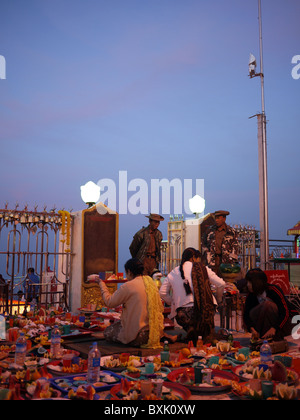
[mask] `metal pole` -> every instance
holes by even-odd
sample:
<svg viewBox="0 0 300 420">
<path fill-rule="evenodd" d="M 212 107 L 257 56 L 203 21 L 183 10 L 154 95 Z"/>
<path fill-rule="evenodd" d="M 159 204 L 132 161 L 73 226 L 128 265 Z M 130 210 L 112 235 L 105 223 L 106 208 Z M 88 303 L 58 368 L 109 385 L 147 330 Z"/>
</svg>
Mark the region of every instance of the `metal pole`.
<svg viewBox="0 0 300 420">
<path fill-rule="evenodd" d="M 260 68 L 261 90 L 261 102 L 262 106 L 261 123 L 261 135 L 258 136 L 259 142 L 261 136 L 261 144 L 259 148 L 262 155 L 258 157 L 261 161 L 261 170 L 259 174 L 260 202 L 260 227 L 261 239 L 260 243 L 261 247 L 261 260 L 260 265 L 262 269 L 269 269 L 269 233 L 268 210 L 268 190 L 267 167 L 267 153 L 266 130 L 266 121 L 264 97 L 264 84 L 263 61 L 262 29 L 261 8 L 261 0 L 258 0 L 259 26 L 259 37 L 260 59 Z"/>
</svg>

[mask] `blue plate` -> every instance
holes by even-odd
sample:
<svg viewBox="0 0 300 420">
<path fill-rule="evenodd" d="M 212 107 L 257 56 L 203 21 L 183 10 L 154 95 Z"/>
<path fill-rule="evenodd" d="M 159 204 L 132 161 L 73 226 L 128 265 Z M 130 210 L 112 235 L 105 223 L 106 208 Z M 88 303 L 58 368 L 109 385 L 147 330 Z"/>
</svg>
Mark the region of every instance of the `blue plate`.
<svg viewBox="0 0 300 420">
<path fill-rule="evenodd" d="M 99 382 L 104 382 L 103 377 L 104 375 L 108 375 L 112 376 L 115 380 L 114 382 L 106 382 L 106 384 L 102 386 L 96 386 L 92 384 L 87 382 L 87 374 L 78 374 L 56 378 L 52 378 L 50 381 L 52 386 L 61 391 L 63 395 L 68 393 L 72 388 L 75 392 L 79 386 L 85 386 L 92 385 L 97 393 L 102 391 L 109 390 L 113 386 L 117 384 L 121 381 L 122 377 L 113 372 L 109 371 L 105 371 L 101 370 L 100 373 L 100 377 Z"/>
</svg>

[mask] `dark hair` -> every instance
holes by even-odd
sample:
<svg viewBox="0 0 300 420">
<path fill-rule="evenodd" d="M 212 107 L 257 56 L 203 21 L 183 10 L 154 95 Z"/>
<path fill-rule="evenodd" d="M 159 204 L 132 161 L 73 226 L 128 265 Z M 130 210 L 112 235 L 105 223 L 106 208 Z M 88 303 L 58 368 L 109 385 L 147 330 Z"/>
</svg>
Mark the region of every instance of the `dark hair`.
<svg viewBox="0 0 300 420">
<path fill-rule="evenodd" d="M 246 281 L 251 283 L 252 285 L 253 293 L 256 295 L 260 295 L 267 289 L 267 285 L 268 281 L 267 276 L 264 271 L 263 271 L 259 268 L 255 268 L 248 271 L 245 277 Z"/>
<path fill-rule="evenodd" d="M 131 258 L 133 259 L 129 259 L 125 264 L 124 269 L 125 267 L 125 272 L 131 271 L 132 274 L 136 277 L 143 274 L 144 269 L 144 265 L 143 264 L 140 260 L 136 258 Z"/>
<path fill-rule="evenodd" d="M 195 253 L 194 256 L 195 258 L 199 258 L 201 263 L 204 265 L 206 265 L 205 257 L 204 256 L 200 251 L 201 250 L 195 249 Z"/>
<path fill-rule="evenodd" d="M 189 283 L 185 278 L 183 270 L 183 264 L 187 261 L 194 257 L 195 253 L 196 250 L 194 248 L 190 247 L 185 249 L 182 255 L 182 257 L 180 265 L 180 270 L 181 276 L 184 281 L 183 285 L 185 289 L 187 295 L 192 293 L 192 291 Z"/>
</svg>

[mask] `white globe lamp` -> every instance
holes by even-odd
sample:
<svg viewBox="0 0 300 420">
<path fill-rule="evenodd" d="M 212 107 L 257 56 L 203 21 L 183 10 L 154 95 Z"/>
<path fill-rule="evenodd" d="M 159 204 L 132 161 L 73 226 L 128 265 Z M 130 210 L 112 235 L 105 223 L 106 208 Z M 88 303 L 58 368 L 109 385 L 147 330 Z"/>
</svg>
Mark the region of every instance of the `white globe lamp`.
<svg viewBox="0 0 300 420">
<path fill-rule="evenodd" d="M 91 181 L 89 181 L 84 185 L 80 187 L 81 191 L 81 197 L 84 202 L 90 207 L 94 205 L 99 201 L 100 197 L 100 186 Z"/>
<path fill-rule="evenodd" d="M 197 195 L 196 195 L 190 199 L 189 200 L 189 205 L 190 211 L 194 214 L 195 214 L 196 219 L 200 214 L 204 212 L 205 206 L 205 201 L 201 196 Z"/>
</svg>

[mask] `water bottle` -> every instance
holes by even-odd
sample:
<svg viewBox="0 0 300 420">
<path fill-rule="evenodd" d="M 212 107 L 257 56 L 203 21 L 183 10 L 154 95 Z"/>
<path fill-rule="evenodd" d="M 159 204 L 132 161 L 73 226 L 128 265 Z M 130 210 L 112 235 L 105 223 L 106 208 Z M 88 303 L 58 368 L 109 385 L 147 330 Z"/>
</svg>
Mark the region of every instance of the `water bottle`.
<svg viewBox="0 0 300 420">
<path fill-rule="evenodd" d="M 88 359 L 88 365 L 87 378 L 89 383 L 92 383 L 99 382 L 100 374 L 100 365 L 101 355 L 99 350 L 97 346 L 97 342 L 94 342 L 90 351 L 89 350 Z"/>
<path fill-rule="evenodd" d="M 54 328 L 52 331 L 51 335 L 51 339 L 50 354 L 53 359 L 57 359 L 61 358 L 61 334 L 59 329 L 58 326 L 54 326 Z"/>
<path fill-rule="evenodd" d="M 260 353 L 261 363 L 263 363 L 267 364 L 272 362 L 272 351 L 270 345 L 269 345 L 267 340 L 264 340 L 262 345 L 260 349 Z"/>
<path fill-rule="evenodd" d="M 164 341 L 163 351 L 161 353 L 161 362 L 164 362 L 169 361 L 170 355 L 169 346 L 168 341 Z"/>
<path fill-rule="evenodd" d="M 25 362 L 27 350 L 27 344 L 25 336 L 23 332 L 21 332 L 19 337 L 16 343 L 15 356 L 15 364 L 17 364 L 19 366 L 23 367 L 23 366 Z"/>
<path fill-rule="evenodd" d="M 198 336 L 197 343 L 196 342 L 196 347 L 197 351 L 199 351 L 203 350 L 203 343 L 202 336 Z"/>
<path fill-rule="evenodd" d="M 30 313 L 31 311 L 34 315 L 36 307 L 36 303 L 37 303 L 35 298 L 34 297 L 30 303 Z"/>
</svg>

